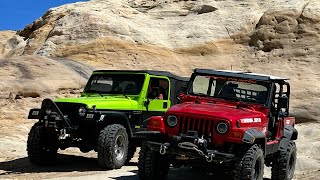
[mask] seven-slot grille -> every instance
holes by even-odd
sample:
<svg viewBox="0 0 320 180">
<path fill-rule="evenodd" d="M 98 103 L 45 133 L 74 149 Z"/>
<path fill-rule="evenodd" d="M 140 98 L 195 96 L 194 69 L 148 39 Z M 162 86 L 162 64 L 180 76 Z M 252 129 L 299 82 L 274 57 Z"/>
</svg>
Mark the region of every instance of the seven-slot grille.
<svg viewBox="0 0 320 180">
<path fill-rule="evenodd" d="M 186 134 L 188 130 L 195 131 L 199 132 L 198 133 L 198 136 L 201 137 L 208 138 L 209 136 L 213 137 L 215 127 L 214 124 L 214 120 L 212 119 L 195 117 L 185 116 L 178 116 L 179 120 L 179 134 L 184 133 L 182 134 Z"/>
</svg>

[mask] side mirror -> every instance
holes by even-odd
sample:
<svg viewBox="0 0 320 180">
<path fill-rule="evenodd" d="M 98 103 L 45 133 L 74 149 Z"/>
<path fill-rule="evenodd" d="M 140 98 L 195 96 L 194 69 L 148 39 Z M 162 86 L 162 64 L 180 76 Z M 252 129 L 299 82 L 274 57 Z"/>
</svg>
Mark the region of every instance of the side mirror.
<svg viewBox="0 0 320 180">
<path fill-rule="evenodd" d="M 150 105 L 150 100 L 148 99 L 144 102 L 144 106 L 147 107 L 148 107 L 149 103 Z"/>
<path fill-rule="evenodd" d="M 288 97 L 278 97 L 278 109 L 284 108 L 288 108 L 289 104 L 289 101 Z"/>
<path fill-rule="evenodd" d="M 150 109 L 148 109 L 150 102 L 150 100 L 148 98 L 144 103 L 144 107 L 145 106 L 147 111 Z"/>
<path fill-rule="evenodd" d="M 181 103 L 183 100 L 185 96 L 185 92 L 180 92 L 180 94 L 176 97 L 177 101 L 177 103 Z"/>
</svg>

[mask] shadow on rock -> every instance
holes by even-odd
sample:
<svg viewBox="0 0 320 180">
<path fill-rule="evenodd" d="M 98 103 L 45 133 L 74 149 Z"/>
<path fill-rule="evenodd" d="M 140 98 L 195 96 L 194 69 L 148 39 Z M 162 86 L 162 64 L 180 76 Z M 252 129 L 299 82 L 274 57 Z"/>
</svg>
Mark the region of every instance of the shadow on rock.
<svg viewBox="0 0 320 180">
<path fill-rule="evenodd" d="M 96 158 L 91 158 L 79 156 L 72 155 L 58 154 L 58 158 L 56 162 L 54 164 L 50 165 L 35 165 L 31 163 L 27 157 L 12 160 L 3 162 L 0 162 L 0 170 L 7 171 L 3 173 L 0 173 L 0 175 L 4 175 L 26 173 L 30 173 L 53 172 L 64 172 L 81 171 L 79 172 L 88 171 L 105 171 L 105 169 L 99 167 Z"/>
</svg>

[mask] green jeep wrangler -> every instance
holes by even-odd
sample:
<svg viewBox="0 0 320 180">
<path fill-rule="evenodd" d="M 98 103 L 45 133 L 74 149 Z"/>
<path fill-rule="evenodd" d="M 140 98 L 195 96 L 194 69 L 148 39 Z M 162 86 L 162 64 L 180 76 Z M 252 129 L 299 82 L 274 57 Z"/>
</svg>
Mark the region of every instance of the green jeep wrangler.
<svg viewBox="0 0 320 180">
<path fill-rule="evenodd" d="M 165 71 L 155 71 L 143 70 L 139 71 L 119 70 L 98 70 L 93 72 L 80 98 L 64 98 L 53 101 L 49 99 L 44 99 L 42 103 L 41 109 L 31 109 L 29 113 L 28 119 L 39 119 L 39 121 L 33 125 L 29 133 L 27 144 L 28 157 L 32 163 L 41 164 L 52 163 L 56 158 L 58 148 L 63 150 L 69 147 L 77 147 L 83 152 L 88 152 L 94 149 L 98 154 L 98 161 L 100 165 L 108 169 L 116 169 L 120 168 L 133 157 L 137 146 L 140 146 L 140 138 L 135 137 L 135 133 L 145 129 L 150 116 L 159 115 L 163 115 L 171 105 L 178 103 L 177 96 L 187 84 L 188 78 L 180 77 Z"/>
</svg>

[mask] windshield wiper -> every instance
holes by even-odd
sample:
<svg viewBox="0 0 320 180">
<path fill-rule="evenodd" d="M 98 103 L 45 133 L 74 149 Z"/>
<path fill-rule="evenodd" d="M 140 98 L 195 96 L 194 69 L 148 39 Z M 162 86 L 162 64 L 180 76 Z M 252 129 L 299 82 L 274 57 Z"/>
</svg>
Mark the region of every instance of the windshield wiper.
<svg viewBox="0 0 320 180">
<path fill-rule="evenodd" d="M 246 109 L 256 110 L 251 106 L 249 106 L 251 105 L 242 101 L 239 101 L 236 106 L 237 109 L 245 110 Z"/>
<path fill-rule="evenodd" d="M 130 99 L 128 97 L 125 93 L 125 91 L 123 91 L 122 94 L 125 98 Z"/>
</svg>

